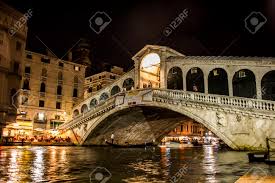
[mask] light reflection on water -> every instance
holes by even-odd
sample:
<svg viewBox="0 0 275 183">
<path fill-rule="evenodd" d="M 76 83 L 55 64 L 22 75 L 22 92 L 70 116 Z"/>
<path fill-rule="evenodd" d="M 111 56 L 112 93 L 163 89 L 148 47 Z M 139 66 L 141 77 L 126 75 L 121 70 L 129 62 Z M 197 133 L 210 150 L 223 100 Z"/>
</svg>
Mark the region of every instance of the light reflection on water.
<svg viewBox="0 0 275 183">
<path fill-rule="evenodd" d="M 65 182 L 89 182 L 89 174 L 98 166 L 105 167 L 111 172 L 112 176 L 108 182 L 170 182 L 170 179 L 177 174 L 182 167 L 186 167 L 186 172 L 177 179 L 178 181 L 189 182 L 207 182 L 211 183 L 226 182 L 234 182 L 247 171 L 252 167 L 258 167 L 267 170 L 274 175 L 274 168 L 263 164 L 248 164 L 245 152 L 223 151 L 219 151 L 210 146 L 205 146 L 204 148 L 174 149 L 166 148 L 132 149 L 106 148 L 100 147 L 25 147 L 0 147 L 0 182 L 54 182 L 58 181 Z"/>
</svg>

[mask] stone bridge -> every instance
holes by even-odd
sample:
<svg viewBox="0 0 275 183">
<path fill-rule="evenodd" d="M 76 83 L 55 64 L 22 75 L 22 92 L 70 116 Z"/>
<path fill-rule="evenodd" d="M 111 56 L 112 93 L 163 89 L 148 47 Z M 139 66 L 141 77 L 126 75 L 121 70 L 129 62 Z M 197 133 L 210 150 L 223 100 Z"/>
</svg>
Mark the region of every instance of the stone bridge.
<svg viewBox="0 0 275 183">
<path fill-rule="evenodd" d="M 241 57 L 192 57 L 183 55 L 167 47 L 148 45 L 134 56 L 135 68 L 107 87 L 102 89 L 75 105 L 72 119 L 58 128 L 64 135 L 69 136 L 79 145 L 100 145 L 105 144 L 105 139 L 110 139 L 111 133 L 115 134 L 116 143 L 123 144 L 127 142 L 131 143 L 158 142 L 167 133 L 183 122 L 192 119 L 204 125 L 232 148 L 238 150 L 260 150 L 265 148 L 265 137 L 275 137 L 275 81 L 275 59 L 271 58 Z"/>
</svg>

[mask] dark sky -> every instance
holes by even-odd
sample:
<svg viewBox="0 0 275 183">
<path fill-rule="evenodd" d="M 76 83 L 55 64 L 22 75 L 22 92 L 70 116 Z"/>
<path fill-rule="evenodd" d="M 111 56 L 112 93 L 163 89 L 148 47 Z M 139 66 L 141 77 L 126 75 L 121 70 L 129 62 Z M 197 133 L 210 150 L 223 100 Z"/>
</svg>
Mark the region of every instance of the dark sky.
<svg viewBox="0 0 275 183">
<path fill-rule="evenodd" d="M 151 1 L 147 0 L 133 1 L 110 1 L 106 0 L 88 1 L 59 1 L 15 0 L 7 0 L 6 2 L 22 12 L 32 9 L 33 15 L 28 24 L 29 26 L 27 49 L 34 51 L 41 52 L 45 50 L 45 46 L 37 38 L 42 40 L 55 54 L 61 57 L 82 37 L 89 39 L 92 47 L 91 52 L 92 63 L 108 62 L 128 69 L 133 65 L 132 56 L 147 44 L 155 44 L 168 46 L 186 55 L 222 55 L 245 56 L 275 56 L 274 48 L 275 34 L 275 0 L 242 1 L 226 0 L 165 0 Z M 96 34 L 89 26 L 89 19 L 98 11 L 104 11 L 111 17 L 112 21 L 100 34 Z M 259 11 L 266 17 L 267 21 L 255 34 L 251 34 L 244 26 L 244 19 L 253 11 Z M 189 12 L 187 19 L 183 22 L 167 37 L 163 33 L 165 27 L 168 26 L 186 7 Z"/>
</svg>

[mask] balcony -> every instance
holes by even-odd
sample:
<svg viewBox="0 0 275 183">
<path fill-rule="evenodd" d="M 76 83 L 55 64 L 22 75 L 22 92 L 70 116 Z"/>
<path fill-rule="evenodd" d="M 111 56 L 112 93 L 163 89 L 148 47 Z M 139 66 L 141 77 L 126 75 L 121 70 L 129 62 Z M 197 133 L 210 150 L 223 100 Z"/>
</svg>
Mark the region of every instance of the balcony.
<svg viewBox="0 0 275 183">
<path fill-rule="evenodd" d="M 31 76 L 30 73 L 24 73 L 24 77 L 28 79 L 30 79 Z"/>
<path fill-rule="evenodd" d="M 45 98 L 45 92 L 40 92 L 40 96 L 41 98 Z"/>
<path fill-rule="evenodd" d="M 57 95 L 57 100 L 62 100 L 62 95 Z"/>
<path fill-rule="evenodd" d="M 47 78 L 48 77 L 42 76 L 41 75 L 41 80 L 42 82 L 46 82 Z"/>
<path fill-rule="evenodd" d="M 63 84 L 63 80 L 58 80 L 58 85 L 62 85 Z"/>
</svg>

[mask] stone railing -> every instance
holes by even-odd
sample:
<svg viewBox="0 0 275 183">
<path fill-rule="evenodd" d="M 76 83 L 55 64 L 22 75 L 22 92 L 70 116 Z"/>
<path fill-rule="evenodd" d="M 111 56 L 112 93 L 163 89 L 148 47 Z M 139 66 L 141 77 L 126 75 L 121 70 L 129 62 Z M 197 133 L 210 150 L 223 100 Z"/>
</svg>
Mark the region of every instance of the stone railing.
<svg viewBox="0 0 275 183">
<path fill-rule="evenodd" d="M 98 116 L 106 112 L 115 107 L 115 97 L 112 97 L 108 99 L 103 103 L 102 103 L 94 108 L 90 110 L 85 113 L 79 115 L 74 118 L 70 121 L 59 126 L 58 129 L 61 130 L 69 128 L 73 128 L 76 125 L 78 125 L 85 121 L 88 117 L 90 119 Z"/>
<path fill-rule="evenodd" d="M 238 97 L 231 97 L 227 96 L 219 95 L 208 94 L 185 91 L 165 89 L 152 89 L 153 95 L 153 101 L 160 101 L 164 102 L 169 101 L 173 101 L 173 103 L 178 103 L 182 101 L 195 103 L 200 104 L 206 104 L 217 105 L 226 107 L 243 108 L 248 110 L 250 109 L 266 111 L 266 112 L 271 111 L 275 111 L 275 102 L 273 101 L 262 100 L 246 98 Z M 114 108 L 115 108 L 115 101 L 117 94 L 108 99 L 103 103 L 90 110 L 83 114 L 79 115 L 72 120 L 58 127 L 60 130 L 65 129 L 72 128 L 88 120 L 103 114 Z M 139 91 L 148 90 L 148 89 L 139 89 Z M 130 92 L 132 91 L 127 91 Z"/>
<path fill-rule="evenodd" d="M 190 92 L 176 90 L 158 89 L 154 89 L 153 92 L 153 97 L 157 97 L 157 98 L 165 100 L 165 99 L 174 100 L 181 100 L 190 101 L 198 103 L 214 104 L 226 106 L 243 108 L 259 110 L 270 111 L 275 111 L 275 102 L 273 101 L 262 100 L 256 99 L 237 97 L 232 97 L 220 95 L 206 94 L 202 93 Z"/>
</svg>

